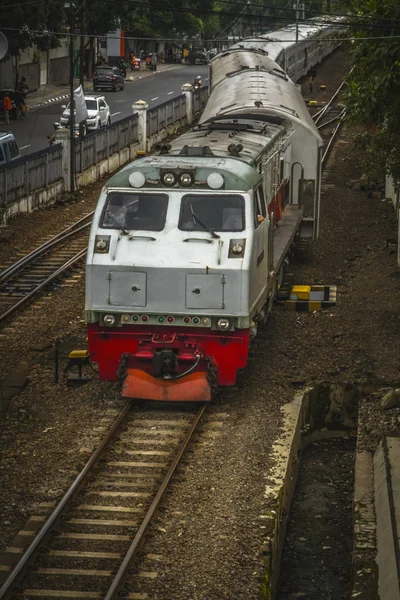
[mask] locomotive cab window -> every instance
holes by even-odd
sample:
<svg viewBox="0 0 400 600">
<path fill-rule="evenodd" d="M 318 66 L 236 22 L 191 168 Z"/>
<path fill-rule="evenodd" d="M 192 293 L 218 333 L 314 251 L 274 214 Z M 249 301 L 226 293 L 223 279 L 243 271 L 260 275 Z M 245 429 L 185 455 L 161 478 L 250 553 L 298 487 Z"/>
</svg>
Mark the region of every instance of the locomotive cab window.
<svg viewBox="0 0 400 600">
<path fill-rule="evenodd" d="M 265 220 L 267 212 L 266 209 L 265 198 L 262 186 L 261 184 L 253 193 L 253 200 L 254 222 L 254 227 L 257 228 L 261 222 Z"/>
<path fill-rule="evenodd" d="M 244 200 L 242 196 L 236 195 L 201 195 L 191 194 L 183 197 L 181 207 L 179 223 L 179 229 L 186 231 L 201 231 L 207 228 L 217 231 L 243 231 L 245 222 L 244 213 Z"/>
<path fill-rule="evenodd" d="M 112 192 L 107 195 L 107 201 L 102 215 L 101 224 L 101 228 L 153 231 L 162 231 L 165 225 L 168 202 L 168 196 L 164 194 L 148 193 L 118 192 Z"/>
</svg>

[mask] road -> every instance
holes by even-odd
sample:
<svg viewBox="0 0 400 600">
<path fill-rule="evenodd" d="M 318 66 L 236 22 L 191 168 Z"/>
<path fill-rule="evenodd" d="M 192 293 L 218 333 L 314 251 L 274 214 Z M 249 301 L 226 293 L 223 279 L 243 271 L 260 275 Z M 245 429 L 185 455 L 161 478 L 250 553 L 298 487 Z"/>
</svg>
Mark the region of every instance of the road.
<svg viewBox="0 0 400 600">
<path fill-rule="evenodd" d="M 140 79 L 140 74 L 136 74 L 134 81 L 126 81 L 124 90 L 116 92 L 103 92 L 110 107 L 112 122 L 115 122 L 132 113 L 132 104 L 140 99 L 147 102 L 150 108 L 162 103 L 171 98 L 178 96 L 181 92 L 181 86 L 185 83 L 192 83 L 197 75 L 201 75 L 203 83 L 208 83 L 208 67 L 203 65 L 198 66 L 180 66 L 172 70 L 147 75 Z M 48 146 L 48 138 L 53 132 L 53 123 L 59 121 L 63 110 L 61 105 L 66 104 L 66 100 L 51 103 L 41 108 L 32 109 L 23 121 L 11 121 L 8 127 L 14 134 L 20 147 L 21 155 L 29 154 Z"/>
</svg>

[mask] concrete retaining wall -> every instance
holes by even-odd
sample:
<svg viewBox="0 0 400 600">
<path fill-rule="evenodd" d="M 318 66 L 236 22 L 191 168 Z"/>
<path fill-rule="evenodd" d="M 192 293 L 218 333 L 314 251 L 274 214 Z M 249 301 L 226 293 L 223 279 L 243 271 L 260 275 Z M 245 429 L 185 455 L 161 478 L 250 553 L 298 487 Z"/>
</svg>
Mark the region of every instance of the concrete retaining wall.
<svg viewBox="0 0 400 600">
<path fill-rule="evenodd" d="M 262 599 L 267 600 L 274 600 L 278 582 L 281 556 L 286 534 L 287 523 L 301 461 L 301 452 L 306 445 L 316 440 L 348 435 L 355 435 L 355 428 L 357 424 L 357 407 L 360 396 L 370 392 L 370 387 L 361 387 L 325 384 L 321 384 L 313 388 L 308 388 L 302 393 L 295 396 L 294 400 L 281 408 L 283 420 L 281 436 L 274 445 L 272 451 L 275 463 L 269 474 L 269 482 L 265 490 L 268 508 L 262 517 L 265 529 L 264 547 L 267 558 L 262 587 Z"/>
</svg>

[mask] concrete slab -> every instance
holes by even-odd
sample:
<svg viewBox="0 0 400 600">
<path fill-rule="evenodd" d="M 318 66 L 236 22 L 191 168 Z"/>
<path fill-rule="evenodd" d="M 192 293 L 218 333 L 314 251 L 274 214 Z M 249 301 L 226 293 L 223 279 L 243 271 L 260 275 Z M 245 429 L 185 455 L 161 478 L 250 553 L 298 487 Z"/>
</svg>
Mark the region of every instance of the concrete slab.
<svg viewBox="0 0 400 600">
<path fill-rule="evenodd" d="M 390 437 L 389 445 L 385 439 L 380 442 L 373 458 L 375 507 L 377 526 L 377 553 L 376 560 L 379 570 L 378 586 L 379 590 L 379 596 L 381 600 L 400 600 L 399 543 L 397 532 L 398 518 L 399 514 L 397 510 L 397 523 L 394 497 L 400 494 L 399 470 L 398 461 L 400 454 L 400 441 Z M 400 501 L 397 497 L 396 504 L 398 509 Z M 394 481 L 391 475 L 394 474 Z"/>
<path fill-rule="evenodd" d="M 378 570 L 375 559 L 376 555 L 376 521 L 374 505 L 373 453 L 359 451 L 356 454 L 355 469 L 354 508 L 353 565 L 353 577 L 351 597 L 363 600 L 377 599 L 378 595 Z"/>
</svg>

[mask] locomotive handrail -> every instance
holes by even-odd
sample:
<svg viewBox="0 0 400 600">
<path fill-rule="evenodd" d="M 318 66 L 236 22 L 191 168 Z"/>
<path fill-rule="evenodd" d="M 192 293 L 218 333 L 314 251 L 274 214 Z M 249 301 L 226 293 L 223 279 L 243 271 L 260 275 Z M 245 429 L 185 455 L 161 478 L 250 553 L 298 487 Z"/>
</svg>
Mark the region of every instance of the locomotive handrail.
<svg viewBox="0 0 400 600">
<path fill-rule="evenodd" d="M 213 240 L 206 238 L 187 238 L 182 241 L 184 242 L 200 241 L 202 242 L 209 243 L 213 243 Z"/>
</svg>

